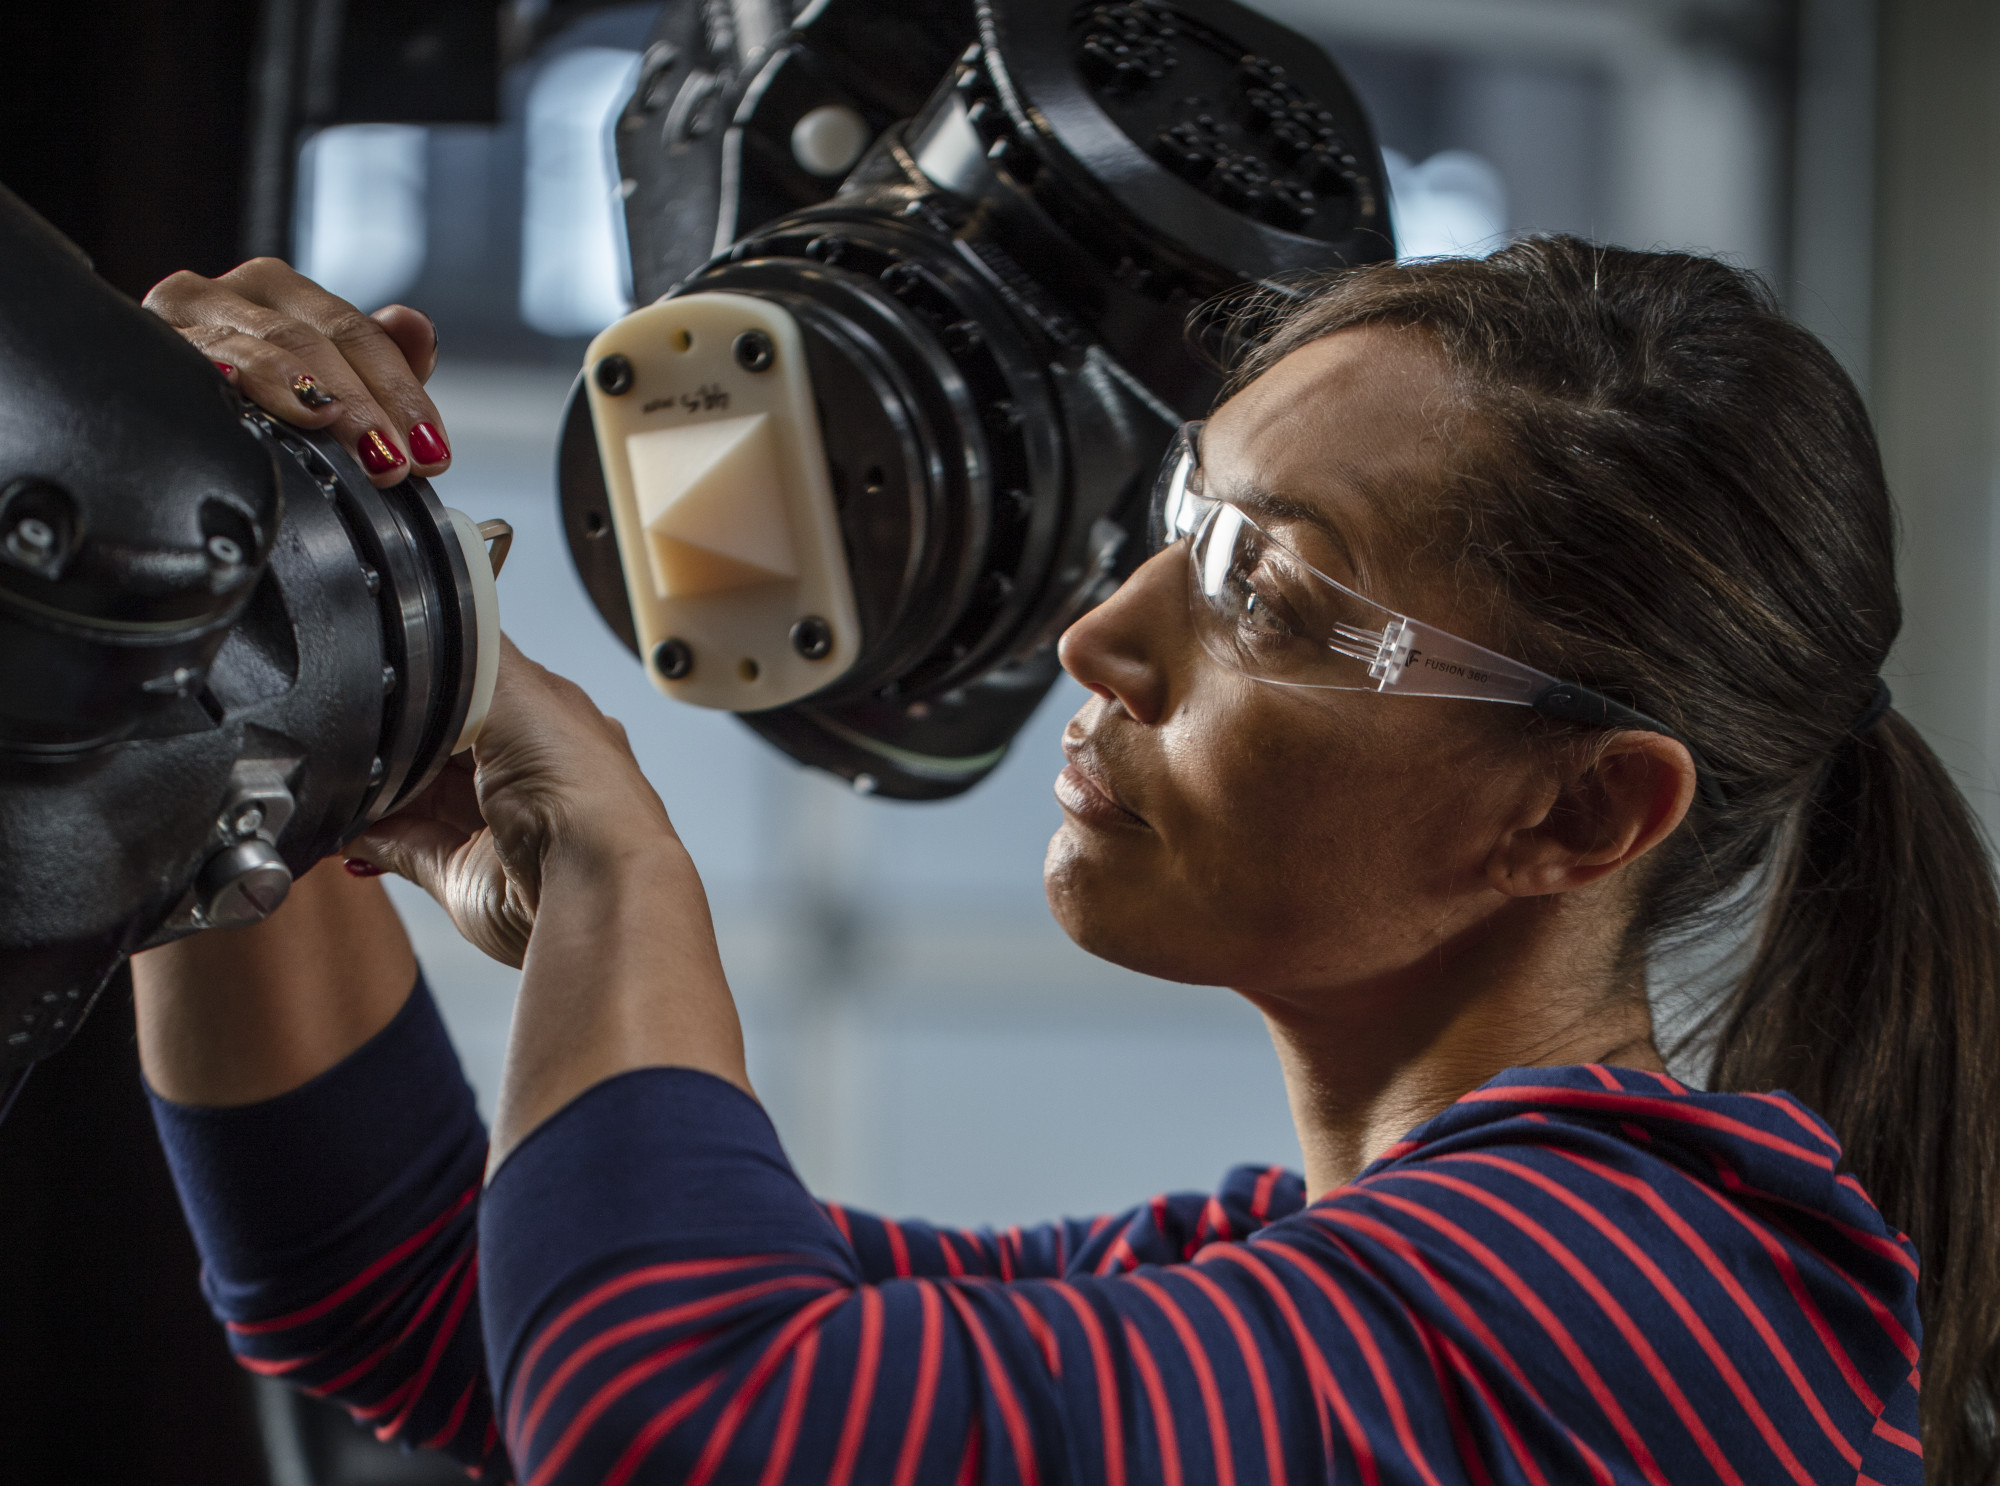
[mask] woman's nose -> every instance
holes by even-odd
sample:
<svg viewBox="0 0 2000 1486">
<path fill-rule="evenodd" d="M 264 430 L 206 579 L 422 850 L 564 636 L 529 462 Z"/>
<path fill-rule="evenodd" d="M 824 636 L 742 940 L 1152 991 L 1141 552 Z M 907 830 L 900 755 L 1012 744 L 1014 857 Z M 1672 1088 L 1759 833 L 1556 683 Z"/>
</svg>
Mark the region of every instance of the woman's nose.
<svg viewBox="0 0 2000 1486">
<path fill-rule="evenodd" d="M 1179 650 L 1192 641 L 1186 621 L 1186 552 L 1178 544 L 1152 557 L 1130 576 L 1111 597 L 1073 623 L 1060 638 L 1058 656 L 1066 671 L 1090 690 L 1121 705 L 1138 722 L 1152 724 L 1166 715 L 1171 691 L 1171 668 Z"/>
</svg>

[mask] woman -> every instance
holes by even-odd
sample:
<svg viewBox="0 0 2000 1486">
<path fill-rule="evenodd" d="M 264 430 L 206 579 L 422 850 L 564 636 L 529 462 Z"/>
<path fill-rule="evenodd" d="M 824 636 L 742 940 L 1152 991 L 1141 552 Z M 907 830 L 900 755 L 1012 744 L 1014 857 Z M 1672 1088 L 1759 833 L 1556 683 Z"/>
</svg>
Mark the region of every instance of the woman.
<svg viewBox="0 0 2000 1486">
<path fill-rule="evenodd" d="M 398 870 L 436 894 L 475 943 L 525 970 L 491 1151 L 395 918 L 375 883 L 318 870 L 257 930 L 185 940 L 138 961 L 141 1050 L 217 1308 L 246 1364 L 337 1396 L 383 1433 L 525 1481 L 1918 1482 L 1919 1394 L 1934 1481 L 1988 1480 L 1993 1468 L 1994 983 L 2000 916 L 1980 837 L 1954 787 L 1877 678 L 1898 626 L 1889 505 L 1865 413 L 1832 359 L 1743 276 L 1710 260 L 1546 239 L 1478 260 L 1373 267 L 1285 308 L 1207 425 L 1186 431 L 1162 476 L 1162 550 L 1062 640 L 1063 664 L 1095 694 L 1069 727 L 1046 884 L 1056 917 L 1086 949 L 1154 976 L 1235 987 L 1270 1023 L 1305 1157 L 1305 1177 L 1240 1168 L 1214 1197 L 1166 1197 L 1119 1216 L 992 1234 L 892 1223 L 811 1201 L 754 1100 L 697 875 L 623 740 L 575 688 L 511 656 L 475 764 L 357 843 L 354 871 Z M 400 310 L 381 332 L 278 266 L 253 265 L 220 282 L 169 280 L 154 303 L 296 421 L 365 432 L 436 420 L 396 347 L 423 340 Z M 1749 960 L 1711 1022 L 1716 1092 L 1692 1092 L 1665 1074 L 1645 999 L 1648 963 L 1749 900 L 1763 902 Z M 343 400 L 310 410 L 288 390 L 305 375 Z"/>
</svg>

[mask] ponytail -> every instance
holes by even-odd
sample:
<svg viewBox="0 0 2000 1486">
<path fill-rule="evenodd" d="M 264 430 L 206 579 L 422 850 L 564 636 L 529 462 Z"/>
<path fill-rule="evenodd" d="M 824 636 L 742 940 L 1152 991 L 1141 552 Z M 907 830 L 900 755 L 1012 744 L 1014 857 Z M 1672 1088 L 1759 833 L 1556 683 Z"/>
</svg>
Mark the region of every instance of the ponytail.
<svg viewBox="0 0 2000 1486">
<path fill-rule="evenodd" d="M 1835 750 L 1775 859 L 1769 901 L 1751 963 L 1714 1018 L 1713 1088 L 1737 1090 L 1787 1089 L 1824 1117 L 1844 1144 L 1846 1163 L 1888 1220 L 1909 1236 L 1921 1257 L 1920 1307 L 1924 1319 L 1922 1405 L 1927 1474 L 1950 1486 L 1992 1480 L 1997 1463 L 1994 1403 L 2000 1396 L 2000 1101 L 2000 906 L 1982 830 L 1943 765 L 1910 723 L 1892 711 Z"/>
</svg>

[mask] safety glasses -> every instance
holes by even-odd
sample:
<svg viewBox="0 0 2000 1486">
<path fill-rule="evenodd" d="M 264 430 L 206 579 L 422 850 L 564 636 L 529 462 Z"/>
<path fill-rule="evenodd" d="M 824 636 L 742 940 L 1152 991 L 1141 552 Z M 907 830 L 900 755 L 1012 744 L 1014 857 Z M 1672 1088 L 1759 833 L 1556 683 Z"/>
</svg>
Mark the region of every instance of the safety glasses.
<svg viewBox="0 0 2000 1486">
<path fill-rule="evenodd" d="M 1702 798 L 1720 806 L 1721 792 L 1696 751 L 1668 725 L 1604 696 L 1385 607 L 1321 572 L 1236 505 L 1204 495 L 1199 449 L 1200 421 L 1182 426 L 1161 465 L 1152 506 L 1154 549 L 1186 543 L 1190 564 L 1190 603 L 1195 627 L 1205 651 L 1224 667 L 1255 680 L 1276 685 L 1470 699 L 1524 706 L 1546 716 L 1579 724 L 1649 731 L 1676 738 L 1693 754 Z"/>
</svg>

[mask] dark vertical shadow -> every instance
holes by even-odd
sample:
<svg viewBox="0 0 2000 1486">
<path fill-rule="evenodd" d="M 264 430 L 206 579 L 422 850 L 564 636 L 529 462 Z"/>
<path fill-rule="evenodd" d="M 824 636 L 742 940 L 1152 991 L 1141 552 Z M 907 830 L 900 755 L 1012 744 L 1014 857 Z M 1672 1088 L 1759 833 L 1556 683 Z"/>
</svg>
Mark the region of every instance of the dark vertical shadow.
<svg viewBox="0 0 2000 1486">
<path fill-rule="evenodd" d="M 106 993 L 72 1045 L 37 1068 L 0 1131 L 0 1463 L 9 1486 L 247 1486 L 266 1480 L 247 1375 L 237 1369 L 197 1287 L 198 1263 L 157 1144 L 139 1078 L 129 977 L 123 975 Z"/>
<path fill-rule="evenodd" d="M 12 1486 L 243 1486 L 266 1481 L 247 1378 L 236 1369 L 197 1289 L 198 1265 L 160 1154 L 139 1081 L 128 980 L 107 994 L 71 1046 L 36 1070 L 0 1130 L 0 1476 Z M 80 244 L 111 283 L 135 297 L 177 267 L 217 274 L 235 262 L 242 224 L 243 144 L 256 0 L 208 0 L 169 6 L 151 0 L 95 0 L 86 4 L 1 5 L 0 179 Z"/>
</svg>

